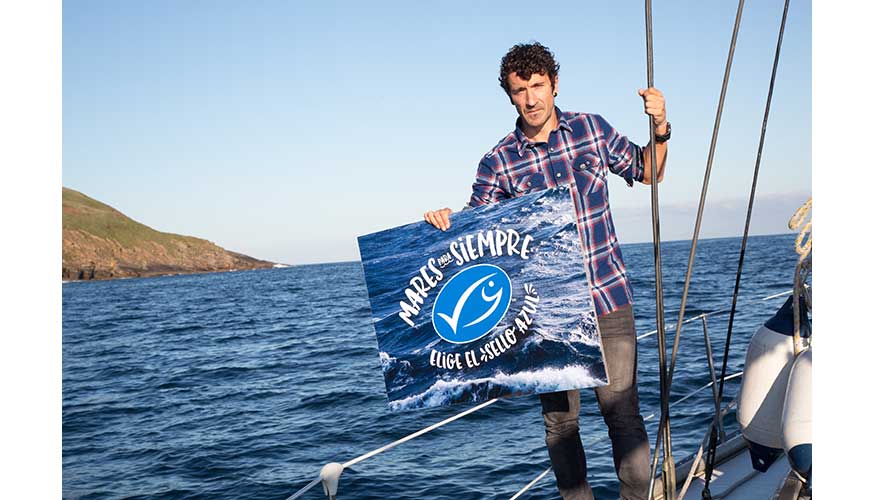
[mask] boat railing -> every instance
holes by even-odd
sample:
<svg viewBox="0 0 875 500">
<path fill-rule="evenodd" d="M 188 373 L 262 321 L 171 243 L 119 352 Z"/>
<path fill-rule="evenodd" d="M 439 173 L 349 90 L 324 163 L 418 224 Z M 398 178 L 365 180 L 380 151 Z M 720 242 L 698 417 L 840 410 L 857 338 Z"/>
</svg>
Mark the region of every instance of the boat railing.
<svg viewBox="0 0 875 500">
<path fill-rule="evenodd" d="M 287 500 L 295 500 L 321 482 L 328 500 L 335 500 L 340 477 L 343 470 L 413 439 L 500 401 L 502 399 L 491 399 L 434 424 L 430 425 L 395 441 L 343 463 L 328 463 L 321 470 L 319 476 L 287 498 Z M 685 319 L 682 324 L 698 321 L 702 322 L 711 381 L 703 386 L 692 391 L 671 404 L 673 406 L 684 402 L 703 391 L 712 388 L 714 403 L 719 414 L 721 404 L 717 399 L 716 385 L 718 381 L 714 371 L 713 359 L 707 325 L 707 318 L 716 315 L 729 313 L 731 309 L 727 308 L 696 315 Z M 549 467 L 509 499 L 515 500 L 538 483 L 542 479 L 553 469 Z M 758 299 L 764 301 L 773 299 L 792 294 L 792 290 L 783 292 Z M 637 336 L 638 341 L 658 333 L 656 329 Z M 608 435 L 604 435 L 587 444 L 591 446 L 607 439 Z M 738 372 L 723 378 L 727 381 L 741 376 L 744 372 Z M 725 436 L 720 419 L 718 420 L 721 442 Z M 655 418 L 657 412 L 653 412 L 644 418 L 644 422 Z M 676 324 L 665 325 L 666 330 L 676 328 Z"/>
</svg>

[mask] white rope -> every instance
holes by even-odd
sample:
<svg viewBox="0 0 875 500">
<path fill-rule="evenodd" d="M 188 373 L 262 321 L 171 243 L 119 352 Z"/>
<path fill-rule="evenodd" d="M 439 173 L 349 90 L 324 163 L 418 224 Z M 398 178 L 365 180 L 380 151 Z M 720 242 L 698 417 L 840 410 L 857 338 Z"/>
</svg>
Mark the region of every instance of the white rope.
<svg viewBox="0 0 875 500">
<path fill-rule="evenodd" d="M 793 316 L 794 322 L 793 338 L 794 342 L 794 355 L 797 355 L 810 345 L 811 340 L 810 336 L 804 339 L 801 336 L 801 322 L 808 319 L 801 317 L 800 295 L 804 295 L 803 299 L 810 310 L 810 298 L 805 283 L 810 272 L 811 265 L 811 261 L 810 257 L 800 256 L 800 259 L 795 269 L 794 276 Z"/>
<path fill-rule="evenodd" d="M 701 461 L 705 446 L 708 442 L 710 438 L 710 433 L 713 426 L 713 422 L 708 430 L 699 447 L 695 458 L 691 466 L 690 470 L 680 491 L 677 500 L 683 500 L 692 482 L 699 464 Z"/>
<path fill-rule="evenodd" d="M 795 250 L 799 257 L 794 274 L 794 353 L 798 355 L 803 350 L 810 344 L 810 339 L 801 339 L 800 323 L 803 319 L 800 315 L 799 295 L 803 294 L 809 310 L 811 309 L 811 298 L 805 285 L 807 279 L 811 271 L 812 260 L 810 256 L 812 241 L 812 224 L 810 220 L 800 230 L 799 229 L 805 219 L 809 216 L 812 204 L 812 198 L 809 198 L 794 214 L 790 219 L 788 225 L 791 230 L 799 230 L 795 242 Z"/>
<path fill-rule="evenodd" d="M 806 258 L 810 253 L 812 241 L 811 231 L 812 227 L 812 223 L 810 219 L 801 230 L 798 230 L 804 220 L 809 216 L 812 205 L 812 198 L 809 198 L 794 214 L 790 219 L 787 226 L 792 230 L 799 232 L 795 242 L 796 251 L 800 256 L 800 261 Z M 806 242 L 803 244 L 803 239 Z M 807 240 L 804 239 L 808 236 Z"/>
</svg>

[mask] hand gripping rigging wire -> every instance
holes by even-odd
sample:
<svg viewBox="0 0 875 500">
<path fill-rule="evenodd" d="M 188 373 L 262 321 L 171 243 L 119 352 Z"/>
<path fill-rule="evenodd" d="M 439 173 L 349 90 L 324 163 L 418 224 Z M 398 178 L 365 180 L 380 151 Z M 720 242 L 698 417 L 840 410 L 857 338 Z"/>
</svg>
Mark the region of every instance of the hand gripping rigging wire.
<svg viewBox="0 0 875 500">
<path fill-rule="evenodd" d="M 649 118 L 649 127 L 651 162 L 651 211 L 653 236 L 657 335 L 659 353 L 660 397 L 660 432 L 657 438 L 657 447 L 651 467 L 651 478 L 648 497 L 652 498 L 660 435 L 664 441 L 662 477 L 663 489 L 668 500 L 675 499 L 675 466 L 671 451 L 671 435 L 669 421 L 669 388 L 667 382 L 664 308 L 661 263 L 658 187 L 659 181 L 656 148 L 655 120 Z M 647 88 L 654 87 L 652 25 L 652 11 L 651 0 L 645 0 L 645 9 L 647 60 Z"/>
</svg>

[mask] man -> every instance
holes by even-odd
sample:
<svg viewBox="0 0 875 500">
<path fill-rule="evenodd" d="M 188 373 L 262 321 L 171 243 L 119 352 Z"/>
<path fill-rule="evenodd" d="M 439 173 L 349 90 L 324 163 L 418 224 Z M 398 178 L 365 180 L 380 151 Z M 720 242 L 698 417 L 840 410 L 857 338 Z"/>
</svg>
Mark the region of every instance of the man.
<svg viewBox="0 0 875 500">
<path fill-rule="evenodd" d="M 610 384 L 595 390 L 600 410 L 609 429 L 616 472 L 620 481 L 620 496 L 625 499 L 646 499 L 649 483 L 649 444 L 639 407 L 637 384 L 637 346 L 632 305 L 633 294 L 613 225 L 608 200 L 607 171 L 622 176 L 630 187 L 635 180 L 649 185 L 653 178 L 650 145 L 640 148 L 618 133 L 600 115 L 562 112 L 553 103 L 558 94 L 558 65 L 549 49 L 536 43 L 514 45 L 502 60 L 499 81 L 519 115 L 515 129 L 483 157 L 479 165 L 469 206 L 474 207 L 566 183 L 574 176 L 582 206 L 578 222 L 583 234 L 583 251 L 588 268 Z M 540 395 L 546 431 L 546 443 L 560 493 L 564 499 L 593 499 L 593 493 L 586 479 L 586 460 L 578 429 L 580 403 L 579 390 Z M 637 92 L 643 97 L 645 110 L 656 126 L 657 182 L 662 180 L 670 130 L 662 93 L 654 87 Z M 451 209 L 445 208 L 424 214 L 425 220 L 441 230 L 449 229 Z"/>
</svg>

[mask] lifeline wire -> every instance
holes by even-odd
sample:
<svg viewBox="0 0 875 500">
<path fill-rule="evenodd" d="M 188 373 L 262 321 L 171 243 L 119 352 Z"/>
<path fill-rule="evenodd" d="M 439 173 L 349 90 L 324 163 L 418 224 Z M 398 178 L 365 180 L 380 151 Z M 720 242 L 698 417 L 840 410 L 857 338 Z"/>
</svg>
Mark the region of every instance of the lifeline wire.
<svg viewBox="0 0 875 500">
<path fill-rule="evenodd" d="M 495 403 L 500 400 L 496 398 L 487 401 L 457 414 L 444 420 L 415 432 L 382 447 L 378 448 L 346 462 L 342 464 L 342 468 L 345 469 L 350 467 L 373 456 L 388 450 L 440 427 Z M 295 500 L 322 480 L 318 477 L 285 500 Z"/>
<path fill-rule="evenodd" d="M 664 309 L 661 264 L 658 189 L 659 175 L 656 151 L 655 124 L 652 116 L 649 120 L 650 154 L 651 211 L 652 221 L 654 256 L 655 288 L 657 333 L 659 356 L 660 394 L 660 428 L 664 432 L 663 467 L 663 485 L 669 500 L 674 499 L 674 461 L 671 454 L 671 438 L 669 420 L 669 397 L 666 367 Z M 647 56 L 647 89 L 654 87 L 652 24 L 652 11 L 651 0 L 645 0 L 645 13 Z M 657 446 L 651 466 L 651 476 L 648 497 L 652 499 L 659 446 L 659 438 L 657 438 Z"/>
<path fill-rule="evenodd" d="M 726 339 L 722 363 L 721 378 L 718 394 L 718 401 L 722 400 L 724 386 L 722 378 L 726 372 L 733 325 L 747 240 L 748 236 L 764 142 L 776 75 L 787 15 L 790 0 L 785 0 L 780 29 L 776 47 L 768 94 L 763 119 L 753 178 L 750 193 L 744 232 L 740 252 Z M 703 500 L 711 500 L 711 493 L 709 488 L 715 462 L 717 441 L 716 426 L 712 426 L 706 463 L 705 486 L 702 493 Z M 720 418 L 718 413 L 714 418 Z"/>
</svg>

